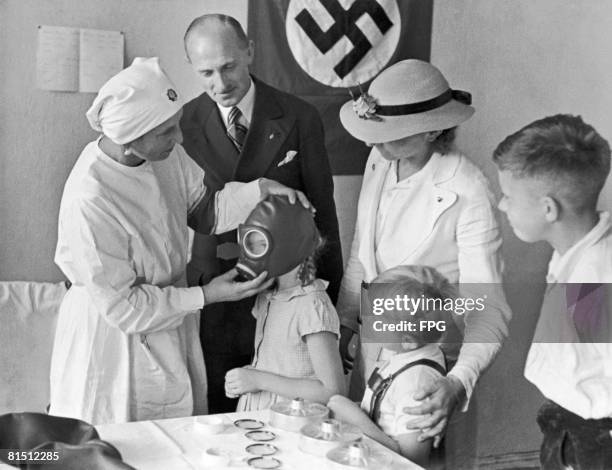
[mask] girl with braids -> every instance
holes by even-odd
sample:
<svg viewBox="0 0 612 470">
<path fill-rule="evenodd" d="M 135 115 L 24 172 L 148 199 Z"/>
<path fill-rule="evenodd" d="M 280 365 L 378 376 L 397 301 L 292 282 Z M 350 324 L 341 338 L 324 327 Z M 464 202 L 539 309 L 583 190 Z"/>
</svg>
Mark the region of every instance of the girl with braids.
<svg viewBox="0 0 612 470">
<path fill-rule="evenodd" d="M 309 211 L 297 204 L 289 204 L 284 197 L 273 197 L 259 203 L 238 231 L 241 253 L 237 267 L 238 271 L 247 278 L 256 276 L 266 270 L 270 277 L 277 277 L 273 289 L 259 293 L 252 311 L 256 324 L 253 361 L 250 365 L 228 371 L 225 378 L 225 390 L 228 397 L 240 396 L 237 411 L 266 409 L 279 400 L 299 397 L 324 404 L 335 394 L 344 394 L 344 380 L 338 348 L 339 320 L 334 307 L 326 292 L 327 282 L 316 277 L 316 259 L 324 244 Z"/>
</svg>

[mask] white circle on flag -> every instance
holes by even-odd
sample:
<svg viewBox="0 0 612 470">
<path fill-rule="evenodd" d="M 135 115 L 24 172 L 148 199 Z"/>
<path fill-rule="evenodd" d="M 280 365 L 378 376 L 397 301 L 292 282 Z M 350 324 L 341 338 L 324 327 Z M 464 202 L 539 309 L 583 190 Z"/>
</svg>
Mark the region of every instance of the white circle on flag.
<svg viewBox="0 0 612 470">
<path fill-rule="evenodd" d="M 336 23 L 333 17 L 326 9 L 319 0 L 290 0 L 286 18 L 286 32 L 288 44 L 297 62 L 306 73 L 319 82 L 332 87 L 348 87 L 363 83 L 375 77 L 387 64 L 395 51 L 398 44 L 401 30 L 401 18 L 396 0 L 370 0 L 374 8 L 381 8 L 393 25 L 383 34 L 372 16 L 365 11 L 348 27 L 359 29 L 372 46 L 343 78 L 334 69 L 355 47 L 345 33 L 340 37 L 334 37 L 330 30 Z M 296 17 L 306 9 L 332 46 L 324 54 L 297 21 Z M 331 3 L 337 3 L 338 9 L 347 13 L 356 0 L 331 0 Z"/>
</svg>

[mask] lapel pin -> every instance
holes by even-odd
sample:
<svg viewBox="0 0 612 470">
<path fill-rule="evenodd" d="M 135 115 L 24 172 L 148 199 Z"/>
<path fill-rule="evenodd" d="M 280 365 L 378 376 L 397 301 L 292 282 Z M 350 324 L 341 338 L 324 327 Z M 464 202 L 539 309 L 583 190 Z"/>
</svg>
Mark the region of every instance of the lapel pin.
<svg viewBox="0 0 612 470">
<path fill-rule="evenodd" d="M 275 135 L 276 134 L 272 133 L 269 135 L 269 140 L 270 140 L 274 139 Z"/>
<path fill-rule="evenodd" d="M 437 202 L 442 202 L 443 200 L 443 198 L 439 196 L 437 198 Z"/>
</svg>

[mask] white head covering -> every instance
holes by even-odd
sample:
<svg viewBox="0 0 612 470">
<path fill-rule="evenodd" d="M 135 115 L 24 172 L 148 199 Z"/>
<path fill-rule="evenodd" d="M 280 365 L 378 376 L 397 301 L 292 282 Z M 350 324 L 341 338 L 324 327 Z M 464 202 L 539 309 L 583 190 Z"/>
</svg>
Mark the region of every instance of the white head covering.
<svg viewBox="0 0 612 470">
<path fill-rule="evenodd" d="M 92 105 L 86 114 L 88 121 L 93 129 L 104 134 L 117 144 L 124 144 L 133 141 L 167 120 L 179 111 L 184 104 L 174 86 L 159 65 L 159 58 L 135 58 L 131 65 L 108 80 L 101 88 Z"/>
</svg>

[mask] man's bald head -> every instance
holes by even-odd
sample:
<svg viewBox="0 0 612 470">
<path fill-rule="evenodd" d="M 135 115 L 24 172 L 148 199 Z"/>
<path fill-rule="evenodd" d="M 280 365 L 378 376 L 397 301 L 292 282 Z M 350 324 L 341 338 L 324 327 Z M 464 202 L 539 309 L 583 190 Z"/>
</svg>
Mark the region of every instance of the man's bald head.
<svg viewBox="0 0 612 470">
<path fill-rule="evenodd" d="M 184 36 L 184 47 L 188 58 L 190 58 L 189 49 L 189 44 L 194 38 L 213 34 L 221 32 L 227 34 L 233 33 L 237 46 L 246 50 L 249 46 L 249 40 L 244 30 L 238 21 L 234 18 L 230 16 L 221 14 L 205 14 L 193 20 L 187 29 Z"/>
<path fill-rule="evenodd" d="M 185 34 L 185 50 L 190 63 L 200 79 L 207 94 L 215 101 L 222 106 L 229 107 L 237 105 L 246 94 L 249 89 L 251 82 L 249 67 L 252 62 L 254 50 L 253 44 L 246 36 L 240 24 L 233 18 L 225 15 L 211 14 L 196 18 L 190 25 Z"/>
</svg>

